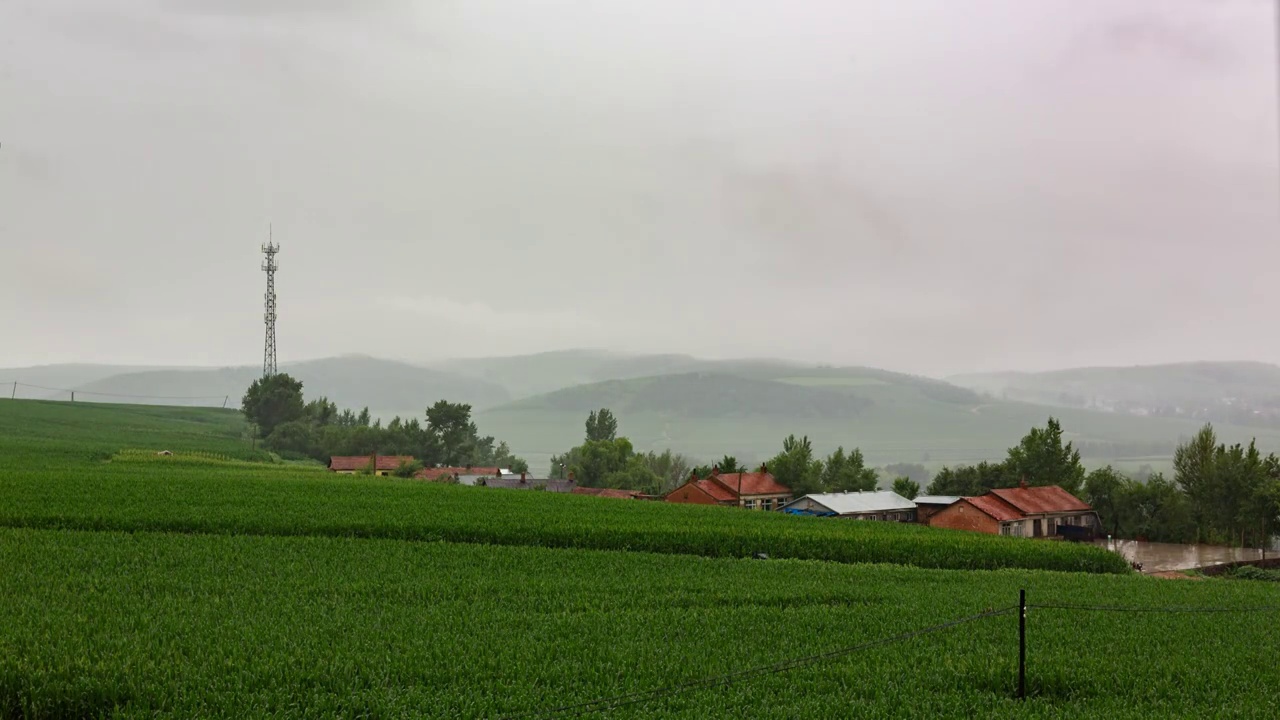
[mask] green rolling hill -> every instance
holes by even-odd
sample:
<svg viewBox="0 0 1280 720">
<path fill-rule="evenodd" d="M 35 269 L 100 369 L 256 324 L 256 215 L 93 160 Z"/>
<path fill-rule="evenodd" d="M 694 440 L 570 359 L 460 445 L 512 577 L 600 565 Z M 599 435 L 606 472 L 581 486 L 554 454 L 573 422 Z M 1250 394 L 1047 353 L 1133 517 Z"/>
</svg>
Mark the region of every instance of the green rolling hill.
<svg viewBox="0 0 1280 720">
<path fill-rule="evenodd" d="M 543 467 L 550 456 L 580 442 L 586 413 L 607 406 L 619 416 L 620 430 L 641 450 L 672 449 L 705 461 L 729 452 L 745 462 L 760 462 L 777 452 L 786 434 L 808 435 L 821 453 L 840 445 L 861 447 L 871 463 L 918 462 L 932 467 L 999 458 L 1029 430 L 1055 415 L 1092 464 L 1120 460 L 1120 467 L 1141 462 L 1161 467 L 1177 442 L 1193 434 L 1201 423 L 1191 419 L 1143 417 L 991 399 L 940 381 L 864 368 L 822 368 L 807 370 L 790 367 L 783 372 L 761 371 L 756 377 L 705 372 L 608 381 L 564 389 L 481 411 L 476 418 L 484 432 L 505 439 L 537 469 Z M 1245 441 L 1256 436 L 1264 447 L 1280 449 L 1280 430 L 1222 425 L 1217 429 L 1224 439 Z"/>
<path fill-rule="evenodd" d="M 286 364 L 280 368 L 303 382 L 305 395 L 310 399 L 325 395 L 340 406 L 357 410 L 367 406 L 375 416 L 390 417 L 394 415 L 421 417 L 429 405 L 440 399 L 470 403 L 477 407 L 497 405 L 511 398 L 504 388 L 485 381 L 440 370 L 362 356 L 347 356 Z M 101 402 L 145 402 L 150 404 L 221 405 L 223 397 L 228 398 L 227 407 L 237 407 L 246 389 L 262 373 L 256 366 L 214 369 L 149 370 L 112 375 L 74 386 L 78 398 Z M 68 399 L 70 393 L 50 393 L 47 399 Z"/>
</svg>

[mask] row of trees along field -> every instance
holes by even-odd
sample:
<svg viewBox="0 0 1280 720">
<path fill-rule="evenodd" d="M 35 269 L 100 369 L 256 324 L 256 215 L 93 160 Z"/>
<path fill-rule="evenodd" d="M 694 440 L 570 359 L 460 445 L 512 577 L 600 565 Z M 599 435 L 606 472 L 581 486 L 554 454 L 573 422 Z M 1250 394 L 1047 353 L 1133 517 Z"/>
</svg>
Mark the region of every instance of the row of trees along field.
<svg viewBox="0 0 1280 720">
<path fill-rule="evenodd" d="M 1056 484 L 1089 503 L 1098 513 L 1105 531 L 1116 537 L 1178 543 L 1200 542 L 1250 546 L 1258 545 L 1280 528 L 1280 459 L 1273 453 L 1264 457 L 1253 442 L 1246 446 L 1219 443 L 1211 425 L 1205 425 L 1192 439 L 1174 447 L 1174 480 L 1168 480 L 1160 472 L 1148 475 L 1144 482 L 1127 476 L 1109 466 L 1087 473 L 1080 460 L 1080 452 L 1062 440 L 1062 428 L 1052 417 L 1045 428 L 1035 428 L 1000 462 L 941 469 L 927 489 L 930 494 L 957 495 L 978 495 L 995 488 L 1012 487 L 1024 476 L 1030 485 Z"/>
<path fill-rule="evenodd" d="M 1280 459 L 1273 453 L 1264 458 L 1253 443 L 1248 446 L 1219 444 L 1208 424 L 1195 437 L 1175 448 L 1175 476 L 1172 482 L 1156 472 L 1140 482 L 1108 466 L 1088 473 L 1081 461 L 1081 452 L 1064 438 L 1060 422 L 1051 416 L 1044 427 L 1033 427 L 1007 454 L 1003 461 L 942 468 L 927 485 L 928 494 L 966 496 L 981 495 L 992 489 L 1017 486 L 1024 478 L 1030 486 L 1057 485 L 1094 506 L 1107 533 L 1117 537 L 1160 541 L 1255 545 L 1280 527 Z M 712 465 L 700 465 L 678 452 L 636 452 L 629 439 L 617 435 L 618 421 L 610 410 L 604 408 L 588 415 L 584 443 L 552 458 L 552 477 L 565 478 L 571 471 L 582 486 L 626 488 L 661 494 L 681 485 L 694 473 L 703 478 L 715 467 L 725 474 L 749 470 L 728 454 Z M 797 496 L 818 492 L 870 491 L 878 488 L 881 471 L 867 465 L 861 450 L 839 448 L 825 458 L 816 456 L 808 436 L 784 438 L 781 451 L 766 462 L 769 471 Z M 929 477 L 924 466 L 898 463 L 880 469 L 894 478 L 891 489 L 913 500 Z"/>
<path fill-rule="evenodd" d="M 513 456 L 506 443 L 489 436 L 482 436 L 472 419 L 470 405 L 440 400 L 427 409 L 425 426 L 414 417 L 406 420 L 396 417 L 384 426 L 380 420 L 372 420 L 367 407 L 358 413 L 341 409 L 324 397 L 305 403 L 301 382 L 284 373 L 254 381 L 242 399 L 242 411 L 263 440 L 264 446 L 289 459 L 312 458 L 326 463 L 331 456 L 384 455 L 412 455 L 418 462 L 400 469 L 398 474 L 411 475 L 424 466 L 498 466 L 525 473 L 529 467 L 523 459 Z"/>
</svg>

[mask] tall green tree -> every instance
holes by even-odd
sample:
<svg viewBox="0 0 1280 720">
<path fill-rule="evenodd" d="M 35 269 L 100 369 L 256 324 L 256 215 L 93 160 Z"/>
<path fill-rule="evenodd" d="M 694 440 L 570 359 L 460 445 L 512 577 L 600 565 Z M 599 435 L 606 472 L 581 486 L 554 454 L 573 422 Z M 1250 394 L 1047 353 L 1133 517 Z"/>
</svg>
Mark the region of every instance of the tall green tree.
<svg viewBox="0 0 1280 720">
<path fill-rule="evenodd" d="M 471 421 L 471 405 L 462 403 L 451 403 L 441 399 L 426 410 L 427 430 L 437 443 L 440 449 L 440 463 L 449 466 L 461 466 L 472 462 L 475 458 L 479 439 L 476 427 Z"/>
<path fill-rule="evenodd" d="M 823 462 L 814 457 L 812 445 L 807 436 L 799 439 L 790 434 L 783 442 L 783 450 L 767 463 L 768 470 L 778 482 L 790 488 L 793 494 L 798 497 L 802 495 L 822 491 L 822 482 Z"/>
<path fill-rule="evenodd" d="M 824 492 L 842 492 L 875 491 L 878 486 L 878 474 L 875 469 L 867 467 L 860 448 L 855 448 L 847 454 L 841 446 L 825 460 L 821 472 L 821 485 Z"/>
<path fill-rule="evenodd" d="M 1078 496 L 1082 493 L 1086 472 L 1081 460 L 1079 451 L 1074 448 L 1071 442 L 1064 443 L 1061 425 L 1057 419 L 1050 417 L 1045 428 L 1033 428 L 1017 446 L 1009 449 L 1005 465 L 1009 480 L 1015 483 L 1024 478 L 1031 486 L 1058 485 L 1068 492 Z"/>
<path fill-rule="evenodd" d="M 617 438 L 618 423 L 612 412 L 608 408 L 603 408 L 598 411 L 592 411 L 586 421 L 586 434 L 585 438 L 586 442 L 599 441 L 611 441 Z"/>
<path fill-rule="evenodd" d="M 919 495 L 920 489 L 919 483 L 907 477 L 903 476 L 895 479 L 892 485 L 892 491 L 908 499 L 914 500 Z"/>
<path fill-rule="evenodd" d="M 1122 505 L 1128 496 L 1130 479 L 1108 466 L 1089 473 L 1084 486 L 1084 499 L 1098 514 L 1105 528 L 1110 534 L 1119 535 L 1121 525 Z"/>
<path fill-rule="evenodd" d="M 267 438 L 279 425 L 302 418 L 305 412 L 302 390 L 302 382 L 295 379 L 286 373 L 278 373 L 254 381 L 242 399 L 242 411 L 248 420 L 257 426 L 260 437 Z"/>
<path fill-rule="evenodd" d="M 1004 463 L 991 463 L 984 461 L 974 466 L 945 467 L 937 473 L 926 490 L 927 494 L 951 496 L 976 496 L 981 495 L 994 488 L 1007 486 L 1006 478 L 1007 472 Z"/>
</svg>

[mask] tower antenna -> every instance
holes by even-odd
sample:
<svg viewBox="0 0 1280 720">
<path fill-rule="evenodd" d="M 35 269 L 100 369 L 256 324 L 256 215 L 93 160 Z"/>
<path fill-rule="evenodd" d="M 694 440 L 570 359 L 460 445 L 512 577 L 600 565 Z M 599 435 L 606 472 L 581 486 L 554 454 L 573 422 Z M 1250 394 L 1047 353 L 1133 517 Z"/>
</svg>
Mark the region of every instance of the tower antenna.
<svg viewBox="0 0 1280 720">
<path fill-rule="evenodd" d="M 269 239 L 267 244 L 262 245 L 261 249 L 266 258 L 261 267 L 266 274 L 267 278 L 264 319 L 265 325 L 265 337 L 263 377 L 267 378 L 277 373 L 276 325 L 277 313 L 275 283 L 275 272 L 279 269 L 274 256 L 279 252 L 280 247 L 273 242 L 273 233 L 271 224 L 269 224 Z"/>
</svg>

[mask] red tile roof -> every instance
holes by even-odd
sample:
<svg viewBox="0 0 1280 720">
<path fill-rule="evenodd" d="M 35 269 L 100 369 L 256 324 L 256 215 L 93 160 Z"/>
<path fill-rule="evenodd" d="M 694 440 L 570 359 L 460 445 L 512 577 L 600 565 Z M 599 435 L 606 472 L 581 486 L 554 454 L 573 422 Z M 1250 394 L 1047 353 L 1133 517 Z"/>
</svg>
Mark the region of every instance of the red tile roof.
<svg viewBox="0 0 1280 720">
<path fill-rule="evenodd" d="M 736 495 L 745 496 L 759 495 L 790 494 L 791 489 L 777 482 L 773 475 L 767 472 L 748 472 L 746 473 L 727 473 L 713 474 L 710 478 L 725 486 Z"/>
<path fill-rule="evenodd" d="M 967 502 L 982 512 L 1001 522 L 1023 519 L 1024 513 L 995 496 L 989 495 L 962 498 L 961 502 Z"/>
<path fill-rule="evenodd" d="M 1044 513 L 1087 512 L 1093 508 L 1057 485 L 1046 486 L 993 489 L 989 492 L 1027 515 Z"/>
<path fill-rule="evenodd" d="M 329 469 L 333 471 L 359 471 L 367 468 L 374 456 L 372 454 L 361 456 L 332 456 Z M 377 455 L 376 467 L 377 471 L 394 471 L 400 466 L 401 462 L 413 462 L 414 458 L 410 456 L 387 456 Z"/>
<path fill-rule="evenodd" d="M 719 502 L 732 502 L 738 499 L 737 495 L 708 478 L 704 478 L 693 482 L 697 487 Z"/>
<path fill-rule="evenodd" d="M 635 499 L 642 495 L 641 491 L 607 488 L 592 488 L 576 487 L 571 491 L 575 494 L 591 495 L 600 497 L 624 499 Z"/>
</svg>

